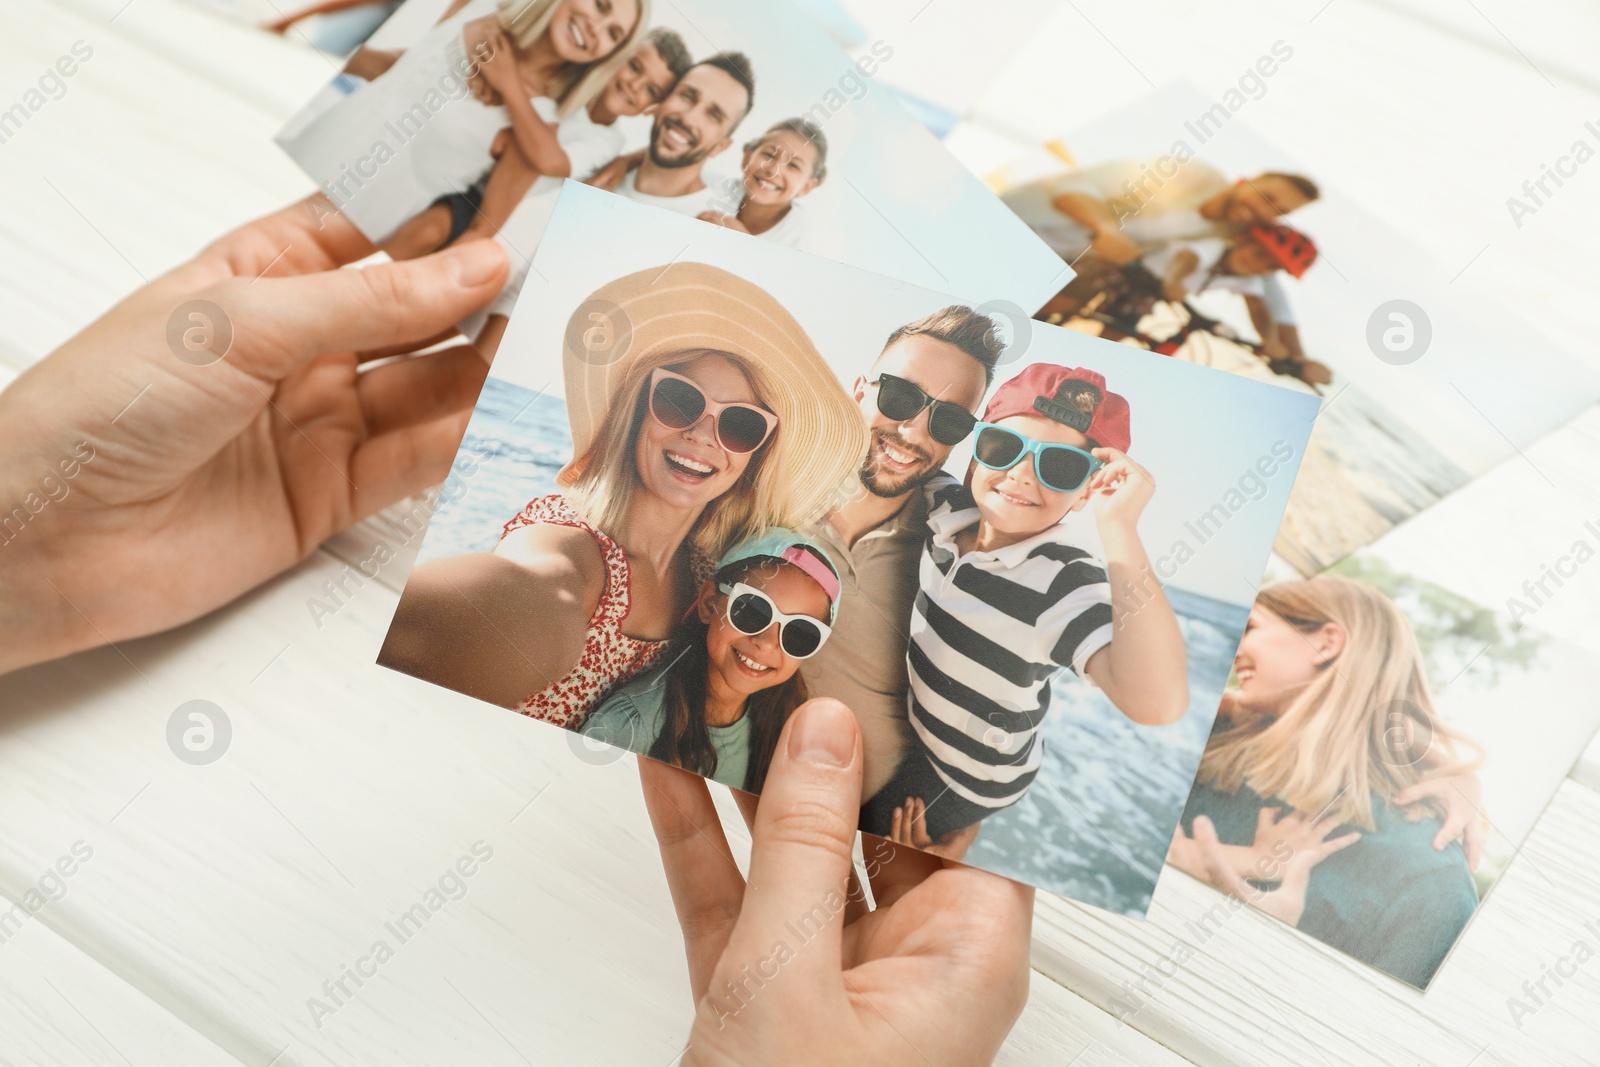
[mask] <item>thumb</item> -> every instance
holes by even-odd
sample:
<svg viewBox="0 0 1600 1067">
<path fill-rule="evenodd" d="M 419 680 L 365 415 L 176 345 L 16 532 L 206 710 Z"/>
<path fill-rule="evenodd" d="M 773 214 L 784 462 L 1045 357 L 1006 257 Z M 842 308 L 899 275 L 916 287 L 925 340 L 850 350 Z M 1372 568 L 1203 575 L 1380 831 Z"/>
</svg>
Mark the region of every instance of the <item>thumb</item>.
<svg viewBox="0 0 1600 1067">
<path fill-rule="evenodd" d="M 199 295 L 212 298 L 229 318 L 234 340 L 225 358 L 239 369 L 272 382 L 281 379 L 315 356 L 333 352 L 374 349 L 421 342 L 456 324 L 498 294 L 509 272 L 505 251 L 493 240 L 475 240 L 414 260 L 280 278 L 230 279 Z"/>
<path fill-rule="evenodd" d="M 861 800 L 862 754 L 857 724 L 850 709 L 834 699 L 814 699 L 801 706 L 790 718 L 778 742 L 757 810 L 748 882 L 742 909 L 722 964 L 733 971 L 771 955 L 780 941 L 794 958 L 786 966 L 812 974 L 839 973 L 848 877 Z"/>
</svg>

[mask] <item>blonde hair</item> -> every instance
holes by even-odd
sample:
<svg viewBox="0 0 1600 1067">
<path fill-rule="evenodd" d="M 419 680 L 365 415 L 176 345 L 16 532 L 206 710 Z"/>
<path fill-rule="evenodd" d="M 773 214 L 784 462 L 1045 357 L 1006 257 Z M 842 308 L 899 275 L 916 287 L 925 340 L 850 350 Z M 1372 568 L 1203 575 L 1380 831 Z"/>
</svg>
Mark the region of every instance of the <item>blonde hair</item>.
<svg viewBox="0 0 1600 1067">
<path fill-rule="evenodd" d="M 1407 620 L 1384 594 L 1347 577 L 1326 576 L 1276 583 L 1261 590 L 1256 602 L 1305 634 L 1332 623 L 1344 630 L 1345 644 L 1338 656 L 1277 717 L 1240 708 L 1207 746 L 1198 771 L 1202 780 L 1231 793 L 1245 783 L 1265 798 L 1278 798 L 1306 815 L 1334 814 L 1340 822 L 1374 830 L 1371 793 L 1387 798 L 1424 779 L 1468 772 L 1481 764 L 1483 752 L 1477 744 L 1442 721 L 1435 712 L 1416 639 Z M 1431 801 L 1402 810 L 1413 822 L 1431 810 L 1442 818 L 1443 807 Z M 1402 739 L 1407 747 L 1397 751 L 1395 742 Z"/>
<path fill-rule="evenodd" d="M 568 464 L 556 478 L 570 504 L 600 531 L 615 530 L 626 516 L 639 483 L 636 454 L 639 432 L 648 413 L 650 372 L 661 366 L 684 374 L 688 365 L 708 355 L 725 359 L 742 372 L 752 386 L 758 403 L 770 410 L 773 391 L 764 380 L 764 372 L 735 355 L 713 349 L 691 349 L 641 358 L 628 371 L 613 396 L 612 404 L 588 451 Z M 780 424 L 751 458 L 737 482 L 704 508 L 689 536 L 697 548 L 709 558 L 716 561 L 731 546 L 772 526 L 796 527 L 812 517 L 797 515 L 792 488 L 778 483 L 773 471 L 781 468 L 778 450 L 792 446 L 793 428 L 786 434 L 780 411 Z"/>
<path fill-rule="evenodd" d="M 557 102 L 557 118 L 566 118 L 588 105 L 604 88 L 622 67 L 647 28 L 651 17 L 651 0 L 637 0 L 639 12 L 637 22 L 615 49 L 604 58 L 590 65 L 566 64 L 546 87 L 546 95 Z M 555 12 L 564 0 L 498 0 L 497 17 L 519 52 L 525 51 L 549 31 Z"/>
</svg>

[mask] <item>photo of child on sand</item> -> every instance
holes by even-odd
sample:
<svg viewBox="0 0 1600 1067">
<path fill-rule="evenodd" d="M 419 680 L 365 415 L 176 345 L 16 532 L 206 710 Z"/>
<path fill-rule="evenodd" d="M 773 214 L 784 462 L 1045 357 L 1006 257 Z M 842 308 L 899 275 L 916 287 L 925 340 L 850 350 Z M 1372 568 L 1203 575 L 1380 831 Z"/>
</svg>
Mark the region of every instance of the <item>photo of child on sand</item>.
<svg viewBox="0 0 1600 1067">
<path fill-rule="evenodd" d="M 852 61 L 805 15 L 773 0 L 696 0 L 663 7 L 648 0 L 408 0 L 279 133 L 278 142 L 325 192 L 324 212 L 345 214 L 393 259 L 410 259 L 465 240 L 498 239 L 513 262 L 512 278 L 495 303 L 463 326 L 483 351 L 494 353 L 564 179 L 580 180 L 638 202 L 930 287 L 1035 307 L 1072 274 L 873 79 L 896 58 L 892 44 L 876 39 Z"/>
<path fill-rule="evenodd" d="M 564 189 L 405 590 L 378 662 L 613 746 L 757 792 L 783 722 L 807 697 L 838 697 L 857 715 L 865 757 L 863 829 L 1130 914 L 1144 913 L 1207 733 L 1315 408 L 1299 395 L 982 308 L 571 183 Z"/>
</svg>

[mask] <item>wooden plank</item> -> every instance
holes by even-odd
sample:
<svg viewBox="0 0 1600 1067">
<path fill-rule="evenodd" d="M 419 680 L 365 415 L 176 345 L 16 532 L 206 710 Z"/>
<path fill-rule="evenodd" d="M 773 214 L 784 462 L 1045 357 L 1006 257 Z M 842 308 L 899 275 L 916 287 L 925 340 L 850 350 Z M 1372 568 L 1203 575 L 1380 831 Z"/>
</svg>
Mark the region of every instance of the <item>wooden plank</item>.
<svg viewBox="0 0 1600 1067">
<path fill-rule="evenodd" d="M 7 935 L 0 951 L 0 1034 L 4 1035 L 0 1056 L 6 1064 L 67 1067 L 131 1062 L 181 1064 L 185 1067 L 240 1067 L 239 1061 L 226 1054 L 40 922 L 30 919 Z"/>
</svg>

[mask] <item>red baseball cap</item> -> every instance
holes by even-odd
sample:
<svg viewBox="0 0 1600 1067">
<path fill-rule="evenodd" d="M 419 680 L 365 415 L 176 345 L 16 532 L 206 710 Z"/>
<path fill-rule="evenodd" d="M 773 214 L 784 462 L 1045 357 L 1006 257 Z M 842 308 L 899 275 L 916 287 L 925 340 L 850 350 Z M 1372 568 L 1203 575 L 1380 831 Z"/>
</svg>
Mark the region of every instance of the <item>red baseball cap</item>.
<svg viewBox="0 0 1600 1067">
<path fill-rule="evenodd" d="M 1095 371 L 1036 362 L 997 388 L 984 412 L 983 421 L 996 423 L 1005 418 L 1022 415 L 1042 416 L 1081 432 L 1099 446 L 1126 452 L 1131 444 L 1130 409 L 1125 397 L 1107 390 L 1104 376 Z"/>
<path fill-rule="evenodd" d="M 1264 248 L 1281 267 L 1297 279 L 1301 278 L 1316 261 L 1318 256 L 1317 248 L 1310 238 L 1294 228 L 1280 224 L 1256 223 L 1246 232 Z"/>
</svg>

